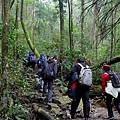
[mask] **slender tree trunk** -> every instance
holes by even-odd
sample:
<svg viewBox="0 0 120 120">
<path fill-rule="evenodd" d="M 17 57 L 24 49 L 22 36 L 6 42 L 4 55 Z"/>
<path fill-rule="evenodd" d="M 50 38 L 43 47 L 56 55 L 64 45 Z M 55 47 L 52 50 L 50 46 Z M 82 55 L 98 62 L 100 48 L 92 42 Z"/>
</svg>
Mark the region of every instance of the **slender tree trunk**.
<svg viewBox="0 0 120 120">
<path fill-rule="evenodd" d="M 95 29 L 96 27 L 95 32 L 95 40 L 94 38 L 95 44 L 95 52 L 96 60 L 97 62 L 98 54 L 97 48 L 98 38 L 98 30 L 97 26 L 98 20 L 97 22 L 98 15 L 97 4 L 95 4 L 94 12 L 95 18 Z M 96 72 L 97 72 L 97 71 L 96 70 Z"/>
<path fill-rule="evenodd" d="M 114 48 L 113 52 L 113 56 L 114 56 L 117 54 L 115 53 L 116 49 L 117 41 L 116 34 L 117 30 L 116 32 L 116 26 L 114 29 L 114 43 L 113 50 Z M 116 15 L 116 10 L 113 15 L 114 21 L 115 23 Z"/>
<path fill-rule="evenodd" d="M 16 0 L 12 0 L 10 7 L 10 9 L 11 9 L 15 1 Z"/>
<path fill-rule="evenodd" d="M 96 3 L 94 7 L 94 49 L 96 58 L 96 62 L 98 58 L 98 50 L 97 52 L 98 46 L 98 41 L 100 41 L 100 38 L 98 34 L 100 33 L 99 24 L 99 11 L 100 13 L 99 1 L 97 2 Z M 92 1 L 95 2 L 95 0 Z"/>
<path fill-rule="evenodd" d="M 16 40 L 14 42 L 14 48 L 13 53 L 14 51 L 13 55 L 14 53 L 14 58 L 16 61 L 18 57 L 19 59 L 18 49 L 19 43 L 18 39 L 19 40 L 18 28 L 19 26 L 18 27 L 18 23 L 19 9 L 19 0 L 17 0 L 16 9 L 16 17 L 15 21 L 16 33 Z"/>
<path fill-rule="evenodd" d="M 110 54 L 110 58 L 114 57 L 113 56 L 114 50 L 114 30 L 113 26 L 114 22 L 114 12 L 112 12 L 111 19 L 111 45 Z M 113 2 L 111 2 L 111 7 L 113 7 Z"/>
<path fill-rule="evenodd" d="M 74 60 L 74 49 L 73 36 L 73 16 L 72 3 L 74 1 L 70 0 L 71 1 L 68 0 L 68 4 L 69 14 L 69 34 L 70 44 L 71 56 L 72 54 L 71 58 L 72 56 L 72 62 L 71 60 L 72 64 Z"/>
<path fill-rule="evenodd" d="M 85 52 L 84 38 L 84 0 L 81 0 L 81 50 L 83 57 Z"/>
<path fill-rule="evenodd" d="M 2 8 L 1 12 L 2 10 L 2 15 L 1 16 L 3 22 L 4 12 L 4 8 L 5 7 L 0 7 Z M 1 2 L 2 6 L 4 6 L 4 0 L 1 0 Z"/>
<path fill-rule="evenodd" d="M 24 32 L 27 42 L 31 50 L 35 53 L 38 58 L 39 56 L 39 54 L 37 50 L 34 46 L 28 34 L 23 21 L 23 4 L 24 0 L 21 0 L 21 16 L 20 16 L 22 28 Z"/>
<path fill-rule="evenodd" d="M 70 43 L 70 51 L 72 47 L 71 46 L 72 46 L 71 41 L 71 11 L 70 6 L 71 8 L 70 4 L 70 0 L 68 0 L 68 5 L 69 17 L 69 33 Z"/>
<path fill-rule="evenodd" d="M 63 6 L 63 1 L 61 0 L 59 0 L 59 4 L 60 14 L 60 38 L 61 42 L 60 51 L 61 55 L 60 56 L 62 57 L 60 57 L 62 61 L 63 57 L 63 50 L 64 36 L 64 19 Z"/>
<path fill-rule="evenodd" d="M 60 42 L 61 40 L 60 45 L 60 57 L 59 55 L 60 63 L 60 70 L 61 76 L 60 74 L 61 78 L 62 80 L 62 75 L 63 77 L 62 72 L 63 70 L 62 61 L 64 57 L 64 50 L 63 52 L 64 46 L 64 18 L 63 5 L 63 0 L 59 0 L 59 4 L 60 18 Z"/>
<path fill-rule="evenodd" d="M 7 88 L 8 90 L 8 75 L 9 77 L 8 72 L 8 46 L 9 32 L 9 28 L 10 12 L 10 0 L 4 0 L 2 6 L 3 8 L 1 9 L 5 10 L 3 12 L 3 21 L 2 36 L 2 74 L 1 78 L 2 76 L 0 87 L 0 98 L 1 96 L 0 105 L 0 120 L 6 120 L 7 116 L 6 116 L 8 104 L 8 100 L 7 98 L 8 92 Z"/>
<path fill-rule="evenodd" d="M 32 24 L 32 33 L 33 45 L 35 45 L 34 41 L 35 43 L 34 38 L 34 30 L 35 32 L 34 27 L 34 13 L 35 9 L 34 11 L 35 5 L 35 4 L 34 0 L 33 1 L 33 11 Z"/>
</svg>

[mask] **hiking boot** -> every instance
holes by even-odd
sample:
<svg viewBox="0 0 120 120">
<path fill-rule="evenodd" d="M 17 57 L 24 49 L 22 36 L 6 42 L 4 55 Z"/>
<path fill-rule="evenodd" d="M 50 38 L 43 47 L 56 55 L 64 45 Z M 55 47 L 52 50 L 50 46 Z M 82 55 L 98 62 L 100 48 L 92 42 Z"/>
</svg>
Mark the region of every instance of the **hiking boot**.
<svg viewBox="0 0 120 120">
<path fill-rule="evenodd" d="M 108 117 L 107 120 L 113 120 L 114 118 L 114 116 L 110 117 Z"/>
</svg>

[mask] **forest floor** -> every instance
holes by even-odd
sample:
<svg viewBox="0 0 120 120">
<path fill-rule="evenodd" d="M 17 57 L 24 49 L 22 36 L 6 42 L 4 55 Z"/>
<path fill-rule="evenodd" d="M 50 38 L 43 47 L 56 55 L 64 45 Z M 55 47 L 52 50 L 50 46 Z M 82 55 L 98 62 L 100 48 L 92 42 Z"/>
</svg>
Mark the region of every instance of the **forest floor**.
<svg viewBox="0 0 120 120">
<path fill-rule="evenodd" d="M 16 91 L 16 95 L 18 95 L 14 97 L 19 97 L 19 100 L 23 106 L 29 110 L 27 117 L 28 115 L 27 120 L 72 120 L 67 116 L 70 111 L 71 101 L 71 100 L 65 93 L 64 95 L 64 90 L 59 85 L 54 82 L 53 87 L 53 99 L 52 103 L 46 103 L 46 96 L 44 97 L 42 97 L 42 89 L 36 89 L 33 87 L 32 91 L 29 92 L 27 91 L 22 95 Z M 108 117 L 107 115 L 107 111 L 106 107 L 105 102 L 102 98 L 98 96 L 93 96 L 95 97 L 90 98 L 91 109 L 90 112 L 90 116 L 89 120 L 104 120 Z M 82 101 L 81 101 L 78 108 L 76 113 L 75 118 L 74 120 L 85 120 L 81 117 L 83 117 L 83 112 L 82 105 L 83 107 Z M 113 104 L 113 110 L 115 118 L 114 120 L 120 120 L 120 115 L 116 110 Z"/>
<path fill-rule="evenodd" d="M 69 96 L 64 95 L 60 86 L 56 85 L 56 83 L 54 83 L 53 88 L 53 99 L 52 103 L 46 103 L 46 97 L 42 97 L 42 89 L 38 90 L 34 90 L 35 93 L 33 103 L 37 102 L 36 103 L 36 105 L 40 108 L 46 112 L 36 112 L 37 114 L 36 118 L 33 119 L 36 120 L 51 120 L 49 119 L 58 120 L 71 120 L 68 117 L 69 111 L 70 113 L 71 99 L 67 97 Z M 103 120 L 107 118 L 108 117 L 105 102 L 101 97 L 94 96 L 93 98 L 90 98 L 91 109 L 90 112 L 90 116 L 89 120 Z M 74 120 L 82 120 L 83 112 L 82 106 L 83 108 L 82 99 L 78 108 Z M 114 120 L 120 120 L 120 115 L 116 110 L 113 104 L 113 110 L 115 118 Z M 50 119 L 49 117 L 50 115 Z M 34 101 L 35 100 L 37 101 Z"/>
</svg>

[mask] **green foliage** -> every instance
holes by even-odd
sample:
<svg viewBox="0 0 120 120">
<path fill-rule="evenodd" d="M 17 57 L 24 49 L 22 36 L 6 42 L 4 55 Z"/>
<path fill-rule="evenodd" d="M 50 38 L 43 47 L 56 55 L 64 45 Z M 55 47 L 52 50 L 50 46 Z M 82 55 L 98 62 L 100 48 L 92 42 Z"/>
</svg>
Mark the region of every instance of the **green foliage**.
<svg viewBox="0 0 120 120">
<path fill-rule="evenodd" d="M 44 22 L 48 21 L 49 22 L 55 22 L 57 18 L 57 15 L 55 9 L 52 8 L 48 5 L 41 2 L 36 2 L 35 7 L 36 7 L 35 12 L 36 18 L 38 18 L 44 21 Z"/>
<path fill-rule="evenodd" d="M 103 61 L 109 59 L 108 57 L 108 53 L 106 52 L 110 49 L 109 48 L 108 46 L 103 46 L 99 47 L 99 49 L 97 50 L 98 54 L 97 58 L 99 59 L 97 60 Z M 104 55 L 104 59 L 103 57 Z"/>
<path fill-rule="evenodd" d="M 57 81 L 56 85 L 57 85 L 62 89 L 64 94 L 66 94 L 66 93 L 68 89 L 68 83 L 65 83 L 64 81 L 57 79 Z"/>
<path fill-rule="evenodd" d="M 32 4 L 33 0 L 24 0 L 24 3 L 27 4 Z"/>
<path fill-rule="evenodd" d="M 119 45 L 118 45 L 115 50 L 115 54 L 118 55 L 119 55 L 120 51 L 119 53 L 120 50 L 120 46 L 119 48 L 120 45 Z"/>
<path fill-rule="evenodd" d="M 22 78 L 24 79 L 19 79 L 16 83 L 18 87 L 19 85 L 19 87 L 23 92 L 24 94 L 26 91 L 30 91 L 31 89 L 31 87 L 28 81 L 29 81 L 29 78 Z"/>
<path fill-rule="evenodd" d="M 21 105 L 13 105 L 15 106 L 10 106 L 10 108 L 8 110 L 7 115 L 9 120 L 26 120 L 26 116 L 27 118 L 26 114 L 28 113 L 28 110 L 26 109 Z"/>
</svg>

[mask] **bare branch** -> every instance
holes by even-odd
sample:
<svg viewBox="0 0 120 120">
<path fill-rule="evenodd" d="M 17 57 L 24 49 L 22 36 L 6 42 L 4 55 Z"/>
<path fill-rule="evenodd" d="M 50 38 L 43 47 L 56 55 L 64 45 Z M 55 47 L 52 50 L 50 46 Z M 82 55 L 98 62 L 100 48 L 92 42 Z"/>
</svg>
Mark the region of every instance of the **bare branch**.
<svg viewBox="0 0 120 120">
<path fill-rule="evenodd" d="M 11 9 L 15 1 L 16 0 L 14 0 L 11 2 L 10 9 Z"/>
</svg>

